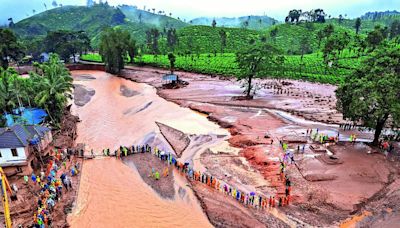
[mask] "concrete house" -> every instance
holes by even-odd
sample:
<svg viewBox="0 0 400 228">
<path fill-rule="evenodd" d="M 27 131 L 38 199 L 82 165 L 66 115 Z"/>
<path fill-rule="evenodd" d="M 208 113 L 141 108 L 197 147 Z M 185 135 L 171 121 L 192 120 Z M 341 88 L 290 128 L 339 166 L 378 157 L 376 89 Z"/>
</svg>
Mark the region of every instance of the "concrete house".
<svg viewBox="0 0 400 228">
<path fill-rule="evenodd" d="M 8 174 L 13 174 L 18 173 L 29 174 L 32 170 L 32 163 L 35 158 L 33 154 L 35 151 L 40 153 L 47 148 L 52 140 L 51 130 L 45 127 L 34 125 L 23 126 L 21 125 L 15 125 L 10 127 L 4 128 L 0 128 L 0 165 L 4 170 Z"/>
</svg>

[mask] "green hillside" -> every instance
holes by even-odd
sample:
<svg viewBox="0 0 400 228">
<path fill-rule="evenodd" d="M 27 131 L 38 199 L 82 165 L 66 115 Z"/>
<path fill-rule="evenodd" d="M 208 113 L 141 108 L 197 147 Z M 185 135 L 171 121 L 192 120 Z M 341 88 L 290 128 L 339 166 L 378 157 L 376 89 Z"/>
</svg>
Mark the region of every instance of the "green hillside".
<svg viewBox="0 0 400 228">
<path fill-rule="evenodd" d="M 169 28 L 176 28 L 176 29 L 188 26 L 189 24 L 186 23 L 177 19 L 164 15 L 152 13 L 147 11 L 141 10 L 134 6 L 123 5 L 118 8 L 125 14 L 125 15 L 128 21 L 134 22 L 143 24 L 142 23 L 154 26 L 160 29 Z"/>
<path fill-rule="evenodd" d="M 290 24 L 280 24 L 270 28 L 266 33 L 267 38 L 272 41 L 272 43 L 278 47 L 282 50 L 287 54 L 300 54 L 300 48 L 301 40 L 304 39 L 308 40 L 311 48 L 311 52 L 318 51 L 318 43 L 317 32 L 327 26 L 327 23 L 322 24 L 320 23 L 303 23 L 298 25 Z M 350 34 L 356 33 L 354 31 L 344 27 L 340 26 L 335 26 L 335 30 L 334 34 L 346 32 Z M 272 39 L 270 31 L 274 29 L 277 29 L 276 37 Z M 322 40 L 321 47 L 323 44 Z"/>
<path fill-rule="evenodd" d="M 226 45 L 223 49 L 223 52 L 228 53 L 235 53 L 238 49 L 247 47 L 256 41 L 264 40 L 266 42 L 270 42 L 282 50 L 284 54 L 300 54 L 300 42 L 303 37 L 309 41 L 311 49 L 310 52 L 318 51 L 318 40 L 316 35 L 318 31 L 324 28 L 327 24 L 313 23 L 296 25 L 290 24 L 279 24 L 272 27 L 265 31 L 259 31 L 247 29 L 235 28 L 226 28 L 206 26 L 189 26 L 178 30 L 178 35 L 179 43 L 175 50 L 176 52 L 183 53 L 189 53 L 198 54 L 221 52 L 221 40 L 220 31 L 226 31 Z M 335 33 L 342 33 L 346 32 L 350 34 L 354 34 L 354 31 L 340 26 L 335 26 Z M 160 42 L 162 53 L 168 52 L 169 50 L 166 46 L 166 41 L 164 37 Z M 271 37 L 271 30 L 275 29 L 277 32 L 275 37 Z"/>
<path fill-rule="evenodd" d="M 360 32 L 365 34 L 366 33 L 373 30 L 378 24 L 382 27 L 390 27 L 393 21 L 398 20 L 400 20 L 400 14 L 398 15 L 391 15 L 383 16 L 378 19 L 361 19 L 361 27 Z M 335 18 L 333 19 L 328 19 L 327 22 L 328 23 L 334 24 L 336 26 L 340 26 L 345 27 L 349 29 L 355 30 L 355 20 L 357 19 L 343 19 L 339 24 L 339 19 Z"/>
<path fill-rule="evenodd" d="M 125 23 L 125 16 L 120 10 L 106 5 L 96 5 L 92 7 L 78 6 L 65 6 L 49 10 L 33 16 L 16 23 L 14 30 L 18 35 L 24 38 L 40 35 L 46 35 L 47 31 L 62 30 L 73 30 L 77 31 L 82 30 L 87 32 L 90 37 L 96 36 L 102 29 L 106 27 L 119 25 Z"/>
<path fill-rule="evenodd" d="M 66 6 L 53 9 L 46 11 L 23 20 L 17 23 L 13 29 L 19 37 L 24 40 L 28 40 L 34 37 L 44 37 L 49 31 L 62 30 L 85 31 L 91 39 L 91 43 L 94 48 L 98 46 L 101 31 L 107 27 L 118 27 L 128 31 L 132 34 L 139 43 L 145 43 L 145 32 L 151 28 L 157 28 L 162 31 L 165 27 L 181 28 L 189 25 L 176 19 L 161 15 L 157 15 L 146 11 L 139 10 L 130 6 L 122 6 L 117 9 L 106 4 L 96 4 L 92 7 L 80 6 Z M 142 23 L 138 19 L 138 14 L 142 14 Z"/>
<path fill-rule="evenodd" d="M 248 30 L 236 28 L 225 28 L 205 26 L 190 26 L 178 30 L 179 44 L 176 50 L 181 53 L 208 53 L 221 52 L 221 42 L 220 33 L 222 30 L 226 32 L 226 47 L 222 50 L 225 52 L 234 52 L 240 47 L 248 46 L 251 40 L 257 40 L 261 37 L 262 33 L 254 30 Z"/>
<path fill-rule="evenodd" d="M 256 16 L 250 15 L 252 16 L 238 17 L 231 18 L 223 17 L 216 18 L 204 17 L 196 18 L 190 21 L 189 23 L 193 25 L 202 25 L 211 26 L 212 23 L 215 18 L 216 24 L 216 26 L 221 27 L 238 28 L 242 28 L 246 27 L 248 29 L 260 30 L 264 30 L 275 24 L 279 23 L 278 21 L 273 18 L 266 16 Z"/>
</svg>

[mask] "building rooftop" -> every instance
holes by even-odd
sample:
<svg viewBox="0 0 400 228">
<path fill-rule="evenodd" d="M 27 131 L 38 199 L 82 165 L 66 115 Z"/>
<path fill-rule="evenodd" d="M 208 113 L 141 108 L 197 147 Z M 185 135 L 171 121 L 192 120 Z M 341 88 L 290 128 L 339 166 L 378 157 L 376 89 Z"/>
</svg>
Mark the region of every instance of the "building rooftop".
<svg viewBox="0 0 400 228">
<path fill-rule="evenodd" d="M 42 126 L 32 125 L 25 126 L 19 125 L 13 125 L 13 126 L 5 128 L 0 128 L 0 148 L 12 148 L 25 147 L 29 144 L 32 139 L 37 138 L 43 137 L 44 134 L 48 131 L 50 131 L 50 129 Z"/>
</svg>

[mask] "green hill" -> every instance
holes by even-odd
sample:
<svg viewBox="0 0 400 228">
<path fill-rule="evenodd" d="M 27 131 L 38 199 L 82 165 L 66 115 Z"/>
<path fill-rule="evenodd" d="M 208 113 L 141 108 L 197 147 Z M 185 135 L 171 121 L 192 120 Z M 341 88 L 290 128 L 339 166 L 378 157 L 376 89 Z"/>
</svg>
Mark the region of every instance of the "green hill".
<svg viewBox="0 0 400 228">
<path fill-rule="evenodd" d="M 105 5 L 96 5 L 92 7 L 78 6 L 66 6 L 53 9 L 46 11 L 23 20 L 17 23 L 13 29 L 20 36 L 24 38 L 41 35 L 46 35 L 47 31 L 62 30 L 73 30 L 77 31 L 82 30 L 87 32 L 90 37 L 96 36 L 102 29 L 106 27 L 119 25 L 125 23 L 125 15 L 118 9 Z"/>
<path fill-rule="evenodd" d="M 251 16 L 238 17 L 230 18 L 224 17 L 216 18 L 204 17 L 196 18 L 190 21 L 189 23 L 193 25 L 202 25 L 211 26 L 212 23 L 215 18 L 216 24 L 219 27 L 237 28 L 241 28 L 246 27 L 247 29 L 262 30 L 266 29 L 271 26 L 276 24 L 279 23 L 278 21 L 273 18 L 266 16 L 255 16 L 251 15 Z M 246 23 L 248 23 L 247 27 Z"/>
<path fill-rule="evenodd" d="M 189 24 L 174 18 L 166 16 L 167 15 L 158 14 L 152 13 L 147 11 L 141 10 L 134 6 L 124 5 L 123 5 L 118 8 L 125 14 L 125 15 L 128 20 L 132 22 L 139 23 L 143 23 L 149 25 L 151 25 L 160 29 L 169 28 L 175 28 L 177 29 L 188 26 Z"/>
<path fill-rule="evenodd" d="M 99 42 L 100 34 L 103 29 L 107 27 L 118 27 L 129 31 L 135 37 L 138 42 L 145 43 L 145 32 L 151 28 L 155 27 L 162 31 L 165 27 L 181 28 L 189 25 L 181 21 L 162 15 L 158 15 L 145 11 L 139 10 L 131 6 L 112 7 L 106 4 L 96 4 L 90 7 L 82 6 L 66 6 L 52 9 L 33 16 L 18 22 L 13 29 L 18 36 L 25 40 L 29 40 L 35 37 L 44 37 L 49 31 L 64 30 L 85 31 L 91 39 L 92 46 L 96 48 Z M 138 21 L 138 14 L 142 14 L 142 21 Z"/>
</svg>

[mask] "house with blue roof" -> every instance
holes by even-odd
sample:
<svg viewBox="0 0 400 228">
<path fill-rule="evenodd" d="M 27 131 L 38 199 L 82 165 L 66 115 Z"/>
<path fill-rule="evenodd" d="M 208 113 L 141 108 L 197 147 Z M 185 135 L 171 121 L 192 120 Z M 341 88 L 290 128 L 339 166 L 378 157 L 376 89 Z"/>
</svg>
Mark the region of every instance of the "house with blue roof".
<svg viewBox="0 0 400 228">
<path fill-rule="evenodd" d="M 42 153 L 49 145 L 52 141 L 52 136 L 51 131 L 49 128 L 37 125 L 29 125 L 25 126 L 17 124 L 10 127 L 0 128 L 0 166 L 4 169 L 6 173 L 10 173 L 10 171 L 28 173 L 29 174 L 32 170 L 31 166 L 32 162 L 35 158 L 34 154 L 35 152 Z"/>
</svg>

